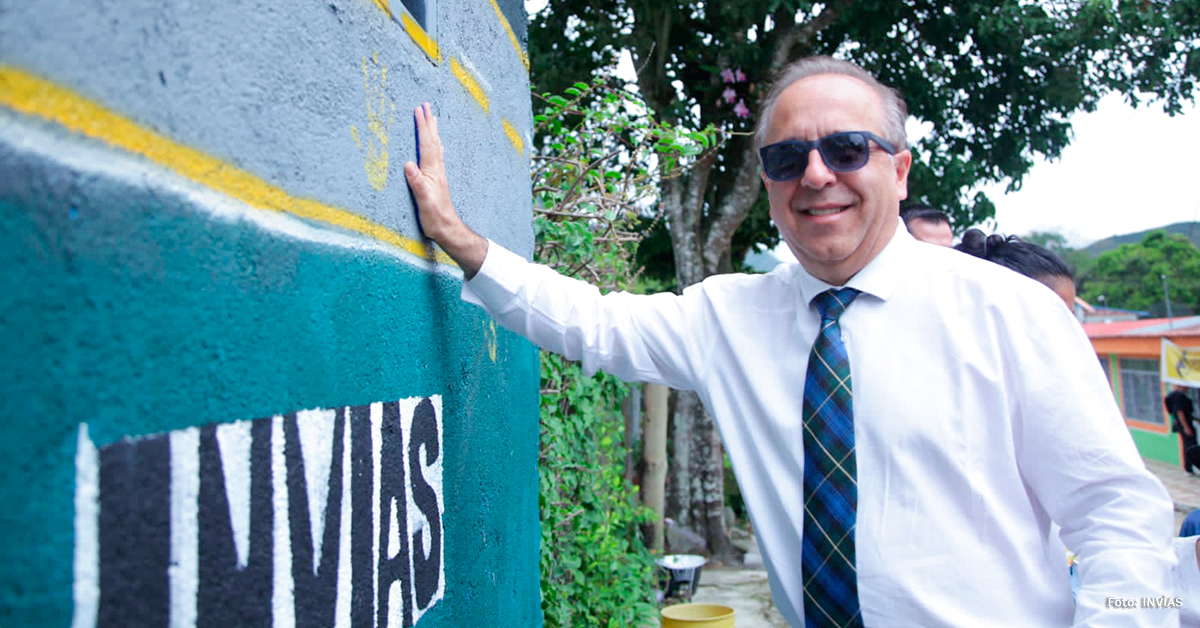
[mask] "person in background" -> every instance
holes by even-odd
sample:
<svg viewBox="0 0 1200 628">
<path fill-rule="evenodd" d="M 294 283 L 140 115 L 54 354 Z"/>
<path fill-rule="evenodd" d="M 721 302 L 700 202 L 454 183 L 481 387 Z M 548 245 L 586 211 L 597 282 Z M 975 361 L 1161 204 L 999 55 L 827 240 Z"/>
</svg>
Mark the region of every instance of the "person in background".
<svg viewBox="0 0 1200 628">
<path fill-rule="evenodd" d="M 1057 294 L 1064 302 L 1070 310 L 1074 311 L 1076 292 L 1073 271 L 1069 265 L 1053 252 L 1043 246 L 1021 240 L 1018 236 L 987 235 L 977 228 L 971 228 L 964 233 L 961 241 L 955 249 L 998 264 L 1043 283 Z"/>
<path fill-rule="evenodd" d="M 949 247 L 953 245 L 953 234 L 950 220 L 945 213 L 930 206 L 921 204 L 913 204 L 902 209 L 900 215 L 908 231 L 918 240 L 942 246 Z"/>
<path fill-rule="evenodd" d="M 1182 466 L 1188 473 L 1196 474 L 1196 469 L 1188 453 L 1190 449 L 1197 446 L 1197 440 L 1194 405 L 1186 392 L 1186 387 L 1176 384 L 1171 392 L 1163 399 L 1167 412 L 1171 418 L 1173 432 L 1179 433 L 1181 441 L 1181 454 Z"/>
<path fill-rule="evenodd" d="M 777 608 L 792 626 L 1175 626 L 1176 609 L 1117 609 L 1105 600 L 1159 596 L 1172 590 L 1171 502 L 1161 483 L 1145 469 L 1100 369 L 1078 369 L 1096 356 L 1077 322 L 1048 290 L 1015 273 L 942 247 L 920 244 L 898 224 L 912 158 L 904 136 L 907 108 L 899 94 L 853 63 L 815 56 L 787 65 L 764 97 L 755 138 L 773 222 L 800 264 L 783 264 L 767 275 L 718 275 L 675 294 L 607 293 L 528 261 L 479 235 L 461 220 L 451 200 L 437 122 L 427 104 L 415 112 L 421 164 L 404 164 L 422 229 L 463 268 L 463 299 L 483 307 L 501 324 L 542 347 L 629 381 L 648 381 L 697 392 L 717 424 L 756 530 Z M 1060 560 L 1046 555 L 1050 522 L 1061 524 L 1064 540 L 1091 558 L 1081 568 L 1079 597 L 1073 603 Z"/>
<path fill-rule="evenodd" d="M 1180 528 L 1179 536 L 1183 537 L 1200 535 L 1200 509 L 1193 509 L 1185 518 Z"/>
<path fill-rule="evenodd" d="M 986 235 L 979 229 L 972 228 L 963 234 L 963 239 L 956 249 L 999 264 L 1039 281 L 1054 290 L 1070 307 L 1073 303 L 1075 294 L 1073 272 L 1065 262 L 1051 251 L 1039 245 L 1023 241 L 1014 236 Z M 1187 604 L 1186 600 L 1200 598 L 1200 510 L 1194 510 L 1184 519 L 1179 536 L 1173 544 L 1177 557 L 1177 564 L 1173 572 L 1177 594 L 1186 601 L 1180 613 L 1180 625 L 1200 627 L 1200 604 Z M 1078 591 L 1078 570 L 1081 560 L 1073 553 L 1068 552 L 1069 576 L 1073 593 Z M 1181 392 L 1183 387 L 1177 385 L 1175 393 L 1184 396 L 1182 401 L 1174 400 L 1170 394 L 1165 400 L 1174 420 L 1176 414 L 1170 408 L 1186 406 L 1185 415 L 1190 415 L 1191 401 Z M 1052 528 L 1051 543 L 1055 546 L 1060 545 L 1058 529 Z M 1196 444 L 1193 430 L 1190 445 Z M 1189 462 L 1185 454 L 1185 469 Z"/>
</svg>

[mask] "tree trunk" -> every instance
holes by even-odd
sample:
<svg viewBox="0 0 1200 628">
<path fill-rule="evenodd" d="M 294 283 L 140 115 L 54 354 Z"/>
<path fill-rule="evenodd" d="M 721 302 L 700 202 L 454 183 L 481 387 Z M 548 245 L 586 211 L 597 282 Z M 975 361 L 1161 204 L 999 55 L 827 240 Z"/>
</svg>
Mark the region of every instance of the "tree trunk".
<svg viewBox="0 0 1200 628">
<path fill-rule="evenodd" d="M 697 529 L 708 540 L 711 557 L 726 564 L 741 564 L 743 553 L 732 544 L 725 518 L 724 483 L 724 461 L 723 448 L 715 424 L 699 403 L 696 403 L 698 421 L 694 424 L 692 458 L 693 464 L 692 519 Z"/>
<path fill-rule="evenodd" d="M 622 401 L 622 411 L 625 421 L 625 445 L 624 478 L 627 483 L 636 485 L 640 483 L 638 462 L 639 458 L 638 451 L 642 437 L 641 431 L 642 417 L 642 387 L 637 385 L 631 385 L 628 393 Z"/>
<path fill-rule="evenodd" d="M 656 553 L 662 553 L 664 549 L 664 505 L 665 485 L 667 474 L 667 426 L 669 389 L 664 386 L 655 384 L 644 384 L 643 389 L 644 408 L 643 419 L 643 467 L 641 491 L 644 506 L 655 513 L 657 517 L 644 529 L 644 537 L 649 548 Z"/>
<path fill-rule="evenodd" d="M 674 520 L 678 525 L 688 527 L 699 533 L 704 532 L 696 530 L 692 518 L 693 509 L 691 505 L 693 478 L 692 452 L 694 441 L 694 427 L 696 414 L 702 414 L 699 399 L 695 394 L 681 391 L 673 391 L 669 427 L 671 453 L 670 460 L 670 477 L 667 483 L 667 493 L 666 514 Z"/>
</svg>

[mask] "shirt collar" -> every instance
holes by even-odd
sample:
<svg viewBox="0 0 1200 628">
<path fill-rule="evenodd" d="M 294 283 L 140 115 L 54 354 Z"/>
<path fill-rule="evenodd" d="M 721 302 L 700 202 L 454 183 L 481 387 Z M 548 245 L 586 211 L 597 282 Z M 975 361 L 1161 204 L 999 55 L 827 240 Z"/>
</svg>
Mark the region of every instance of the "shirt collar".
<svg viewBox="0 0 1200 628">
<path fill-rule="evenodd" d="M 917 242 L 902 225 L 902 221 L 897 221 L 897 227 L 889 242 L 881 252 L 847 282 L 846 287 L 851 287 L 882 300 L 887 300 L 895 289 L 906 276 L 910 275 Z M 812 300 L 819 294 L 837 286 L 833 286 L 811 275 L 802 266 L 797 274 L 800 292 L 805 307 L 811 307 Z"/>
</svg>

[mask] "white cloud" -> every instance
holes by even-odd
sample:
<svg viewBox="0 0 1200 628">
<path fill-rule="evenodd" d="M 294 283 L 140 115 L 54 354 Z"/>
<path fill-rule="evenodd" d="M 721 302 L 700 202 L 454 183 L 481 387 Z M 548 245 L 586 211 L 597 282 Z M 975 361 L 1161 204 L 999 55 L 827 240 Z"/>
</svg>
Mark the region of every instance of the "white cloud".
<svg viewBox="0 0 1200 628">
<path fill-rule="evenodd" d="M 999 233 L 1024 235 L 1031 231 L 1058 231 L 1074 245 L 1084 245 L 1106 237 L 1200 219 L 1200 143 L 1200 113 L 1195 106 L 1187 106 L 1182 114 L 1170 118 L 1157 103 L 1145 103 L 1136 110 L 1128 106 L 1120 95 L 1109 95 L 1102 100 L 1096 112 L 1076 114 L 1072 119 L 1075 137 L 1057 162 L 1038 161 L 1027 177 L 1021 190 L 1005 196 L 1002 185 L 985 189 L 997 206 L 996 219 Z"/>
</svg>

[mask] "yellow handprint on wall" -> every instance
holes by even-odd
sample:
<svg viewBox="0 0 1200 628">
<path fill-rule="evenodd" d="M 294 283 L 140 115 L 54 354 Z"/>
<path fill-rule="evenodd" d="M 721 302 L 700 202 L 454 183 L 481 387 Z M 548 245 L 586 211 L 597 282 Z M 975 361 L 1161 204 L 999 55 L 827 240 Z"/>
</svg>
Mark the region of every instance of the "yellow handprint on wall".
<svg viewBox="0 0 1200 628">
<path fill-rule="evenodd" d="M 369 62 L 365 56 L 362 60 L 362 68 L 369 134 L 364 145 L 357 127 L 352 124 L 350 128 L 353 139 L 365 158 L 364 165 L 370 185 L 377 190 L 383 190 L 387 185 L 389 157 L 387 149 L 389 142 L 388 133 L 394 118 L 395 104 L 386 95 L 387 69 L 379 63 L 378 52 L 375 52 Z M 376 83 L 372 84 L 372 76 L 377 76 Z"/>
</svg>

